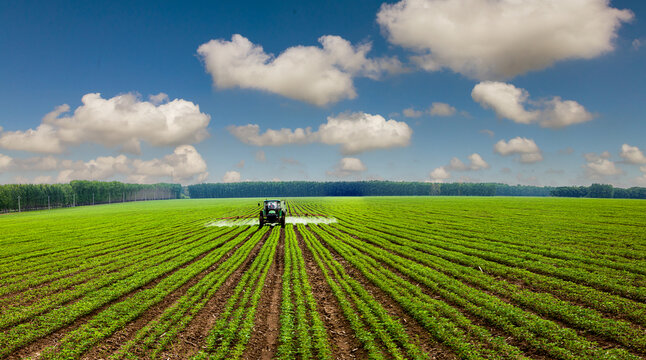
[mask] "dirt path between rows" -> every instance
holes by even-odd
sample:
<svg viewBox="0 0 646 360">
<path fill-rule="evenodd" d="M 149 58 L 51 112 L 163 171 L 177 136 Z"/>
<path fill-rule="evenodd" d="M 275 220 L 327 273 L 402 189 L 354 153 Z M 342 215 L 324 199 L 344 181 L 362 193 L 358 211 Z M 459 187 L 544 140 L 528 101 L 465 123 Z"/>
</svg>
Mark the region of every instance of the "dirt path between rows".
<svg viewBox="0 0 646 360">
<path fill-rule="evenodd" d="M 142 286 L 94 310 L 88 314 L 80 317 L 76 319 L 70 324 L 62 327 L 43 337 L 42 337 L 10 354 L 7 359 L 13 360 L 14 359 L 38 358 L 43 350 L 52 346 L 56 346 L 62 338 L 70 332 L 75 330 L 84 324 L 90 319 L 114 304 L 125 300 L 133 296 L 141 291 L 153 288 L 163 280 L 174 273 L 189 266 L 203 258 L 212 252 L 218 250 L 223 244 L 202 253 L 186 263 L 170 271 Z M 60 306 L 65 306 L 79 300 L 76 299 L 73 301 Z M 220 236 L 227 236 L 228 232 Z"/>
<path fill-rule="evenodd" d="M 323 246 L 327 248 L 335 259 L 343 266 L 348 274 L 362 285 L 386 310 L 393 319 L 399 319 L 399 321 L 405 328 L 411 340 L 416 343 L 424 352 L 428 354 L 434 359 L 457 359 L 451 349 L 433 340 L 431 334 L 399 305 L 392 297 L 375 285 L 367 278 L 355 267 L 341 256 L 322 239 L 316 234 L 312 232 L 317 238 Z"/>
<path fill-rule="evenodd" d="M 299 246 L 305 259 L 306 270 L 317 305 L 317 309 L 322 318 L 329 337 L 332 353 L 334 359 L 363 359 L 367 358 L 367 352 L 357 338 L 349 322 L 345 317 L 338 301 L 324 277 L 322 272 L 311 253 L 304 243 L 304 240 L 298 229 L 295 229 Z"/>
<path fill-rule="evenodd" d="M 284 270 L 284 259 L 285 231 L 281 229 L 280 237 L 273 262 L 268 272 L 267 276 L 258 305 L 255 321 L 251 337 L 244 352 L 243 359 L 255 359 L 270 360 L 276 352 L 278 345 L 278 339 L 280 327 L 279 319 L 282 296 L 282 277 Z"/>
<path fill-rule="evenodd" d="M 250 266 L 269 236 L 269 230 L 254 247 L 242 264 L 234 271 L 207 302 L 203 308 L 199 311 L 185 329 L 181 331 L 169 347 L 157 357 L 161 359 L 186 359 L 191 357 L 199 351 L 204 343 L 209 332 L 216 322 L 220 313 L 231 296 L 240 279 Z"/>
</svg>

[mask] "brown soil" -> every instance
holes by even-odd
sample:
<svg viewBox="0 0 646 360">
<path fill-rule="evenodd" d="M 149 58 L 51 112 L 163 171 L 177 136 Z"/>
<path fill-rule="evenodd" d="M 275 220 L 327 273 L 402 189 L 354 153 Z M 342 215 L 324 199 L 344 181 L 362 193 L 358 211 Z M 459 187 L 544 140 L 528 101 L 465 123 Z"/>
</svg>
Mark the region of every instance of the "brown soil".
<svg viewBox="0 0 646 360">
<path fill-rule="evenodd" d="M 318 265 L 314 259 L 313 255 L 305 245 L 301 234 L 295 229 L 299 245 L 305 259 L 306 270 L 317 305 L 317 309 L 327 330 L 333 357 L 335 359 L 363 359 L 367 358 L 367 352 L 355 335 L 349 322 L 345 317 L 338 301 L 331 289 Z"/>
<path fill-rule="evenodd" d="M 251 337 L 244 352 L 243 359 L 257 359 L 270 360 L 275 353 L 278 345 L 278 339 L 280 326 L 279 321 L 282 290 L 282 277 L 284 270 L 284 242 L 285 232 L 281 229 L 280 237 L 273 263 L 268 271 L 267 276 L 258 305 L 255 321 Z"/>
<path fill-rule="evenodd" d="M 160 354 L 159 358 L 166 359 L 184 359 L 189 358 L 199 351 L 207 336 L 210 330 L 215 324 L 219 315 L 224 307 L 227 301 L 233 294 L 234 290 L 243 274 L 246 272 L 269 236 L 269 231 L 263 237 L 256 245 L 247 258 L 228 278 L 195 316 L 185 329 L 179 333 L 176 340 L 172 342 L 171 347 Z"/>
<path fill-rule="evenodd" d="M 375 285 L 367 278 L 355 267 L 341 256 L 316 234 L 312 232 L 325 247 L 330 251 L 333 256 L 345 269 L 348 274 L 354 279 L 361 283 L 364 288 L 385 308 L 389 315 L 395 319 L 399 319 L 401 323 L 405 328 L 411 341 L 416 342 L 424 352 L 428 354 L 434 359 L 457 359 L 451 349 L 433 340 L 429 332 L 404 310 L 392 297 Z"/>
<path fill-rule="evenodd" d="M 187 290 L 196 284 L 208 274 L 216 269 L 225 261 L 253 235 L 249 235 L 245 240 L 237 245 L 214 264 L 199 274 L 192 278 L 190 280 L 167 296 L 159 303 L 150 308 L 134 321 L 128 324 L 123 328 L 115 333 L 111 336 L 95 346 L 83 356 L 83 359 L 97 359 L 104 358 L 115 352 L 124 344 L 133 338 L 139 330 L 151 321 L 156 319 L 169 307 L 185 294 Z"/>
<path fill-rule="evenodd" d="M 63 337 L 69 332 L 73 331 L 85 323 L 91 318 L 109 307 L 113 304 L 126 300 L 141 291 L 155 287 L 160 282 L 167 277 L 179 270 L 187 267 L 203 258 L 213 251 L 216 251 L 221 245 L 213 249 L 206 251 L 184 264 L 155 279 L 139 288 L 127 293 L 95 310 L 86 315 L 80 317 L 76 319 L 69 325 L 62 327 L 47 335 L 36 340 L 28 345 L 17 350 L 13 353 L 9 355 L 8 359 L 15 359 L 34 358 L 38 357 L 43 350 L 52 346 L 56 346 Z M 61 305 L 62 306 L 69 305 L 74 301 Z M 221 235 L 225 236 L 229 233 Z"/>
</svg>

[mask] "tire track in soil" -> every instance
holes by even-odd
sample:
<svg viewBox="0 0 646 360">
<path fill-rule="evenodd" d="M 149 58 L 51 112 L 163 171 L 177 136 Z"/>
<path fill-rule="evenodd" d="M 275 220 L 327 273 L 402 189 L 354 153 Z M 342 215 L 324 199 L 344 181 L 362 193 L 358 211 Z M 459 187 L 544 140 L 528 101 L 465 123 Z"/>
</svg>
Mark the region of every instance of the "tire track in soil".
<svg viewBox="0 0 646 360">
<path fill-rule="evenodd" d="M 85 354 L 83 355 L 82 359 L 98 359 L 105 358 L 109 355 L 115 352 L 124 344 L 132 339 L 140 329 L 147 325 L 150 321 L 158 319 L 167 308 L 171 306 L 186 293 L 187 290 L 196 284 L 201 280 L 209 273 L 216 270 L 221 264 L 229 258 L 245 243 L 253 236 L 253 232 L 215 263 L 164 298 L 161 302 L 153 306 L 147 310 L 139 317 L 125 326 L 125 327 L 96 345 Z M 141 358 L 145 354 L 136 354 Z M 228 233 L 223 235 L 225 237 Z"/>
<path fill-rule="evenodd" d="M 244 262 L 235 270 L 207 302 L 203 308 L 198 312 L 185 329 L 178 334 L 176 339 L 168 346 L 172 347 L 160 353 L 159 358 L 164 359 L 184 359 L 189 358 L 198 352 L 206 339 L 210 330 L 215 324 L 219 315 L 224 308 L 227 301 L 233 294 L 234 290 L 242 276 L 246 272 L 264 244 L 269 236 L 269 230 L 256 245 Z"/>
<path fill-rule="evenodd" d="M 88 314 L 78 317 L 69 324 L 51 332 L 51 333 L 35 340 L 29 344 L 18 349 L 8 356 L 7 360 L 13 360 L 29 358 L 38 358 L 43 350 L 51 346 L 56 346 L 63 337 L 68 333 L 80 327 L 90 319 L 114 304 L 125 300 L 133 296 L 139 292 L 145 290 L 155 287 L 160 282 L 167 277 L 180 270 L 189 266 L 203 258 L 212 252 L 218 250 L 223 244 L 212 249 L 205 251 L 186 263 L 156 278 L 144 285 L 128 293 L 123 295 L 92 311 Z M 60 307 L 67 306 L 74 301 L 58 306 Z M 226 236 L 231 232 L 227 232 L 220 236 Z M 209 235 L 205 235 L 201 239 Z"/>
<path fill-rule="evenodd" d="M 356 337 L 352 328 L 349 322 L 345 317 L 338 301 L 329 285 L 325 279 L 312 254 L 304 243 L 304 240 L 297 228 L 295 228 L 298 244 L 301 249 L 305 262 L 306 270 L 316 303 L 318 312 L 321 316 L 328 334 L 333 358 L 342 360 L 349 359 L 363 359 L 367 358 L 367 352 Z"/>
<path fill-rule="evenodd" d="M 311 232 L 323 246 L 329 250 L 335 260 L 339 262 L 350 276 L 361 284 L 386 310 L 389 315 L 400 322 L 406 330 L 411 340 L 415 342 L 425 353 L 430 355 L 434 359 L 458 359 L 450 348 L 434 340 L 429 332 L 411 316 L 388 294 L 374 284 L 367 278 L 352 264 L 340 255 L 315 233 Z"/>
<path fill-rule="evenodd" d="M 282 294 L 282 277 L 284 270 L 284 258 L 285 230 L 281 229 L 279 241 L 273 262 L 268 272 L 266 281 L 259 301 L 258 308 L 252 333 L 243 355 L 243 359 L 255 359 L 270 360 L 276 352 L 278 344 L 278 339 L 280 327 L 279 319 Z"/>
<path fill-rule="evenodd" d="M 534 348 L 530 347 L 528 343 L 517 339 L 508 334 L 502 330 L 492 325 L 487 321 L 473 315 L 461 307 L 433 292 L 430 288 L 387 264 L 375 258 L 372 258 L 376 261 L 384 268 L 390 271 L 401 278 L 417 287 L 426 295 L 434 299 L 444 302 L 458 311 L 475 325 L 479 326 L 488 330 L 492 336 L 503 337 L 508 344 L 514 346 L 523 351 L 524 355 L 533 359 L 549 359 L 545 354 Z M 357 240 L 367 242 L 359 237 L 346 233 L 341 230 L 337 229 L 346 235 L 352 237 Z M 415 260 L 397 253 L 392 253 L 413 261 Z M 390 252 L 389 250 L 375 244 L 373 245 L 383 250 Z M 336 255 L 335 251 L 324 244 L 332 252 Z M 482 344 L 486 347 L 490 344 Z M 480 290 L 476 288 L 474 290 Z"/>
</svg>

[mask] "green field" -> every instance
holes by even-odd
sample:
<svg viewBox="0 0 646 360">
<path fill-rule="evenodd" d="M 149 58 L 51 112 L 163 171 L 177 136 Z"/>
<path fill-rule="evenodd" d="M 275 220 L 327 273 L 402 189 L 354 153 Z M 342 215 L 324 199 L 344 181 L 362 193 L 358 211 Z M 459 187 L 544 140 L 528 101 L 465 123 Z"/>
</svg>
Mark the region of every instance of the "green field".
<svg viewBox="0 0 646 360">
<path fill-rule="evenodd" d="M 0 216 L 0 358 L 89 359 L 171 358 L 222 359 L 333 359 L 337 358 L 382 359 L 640 359 L 646 357 L 646 201 L 635 200 L 541 198 L 377 197 L 369 198 L 288 198 L 290 216 L 321 214 L 338 220 L 331 224 L 288 224 L 286 228 L 249 226 L 206 226 L 224 218 L 255 218 L 258 212 L 257 199 L 193 200 L 156 201 L 81 207 Z"/>
</svg>

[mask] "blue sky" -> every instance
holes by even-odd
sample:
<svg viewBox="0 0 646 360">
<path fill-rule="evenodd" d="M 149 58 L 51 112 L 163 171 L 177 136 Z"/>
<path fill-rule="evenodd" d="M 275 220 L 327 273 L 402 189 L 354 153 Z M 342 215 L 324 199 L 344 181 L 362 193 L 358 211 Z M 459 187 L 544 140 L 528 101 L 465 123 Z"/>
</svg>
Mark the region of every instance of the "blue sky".
<svg viewBox="0 0 646 360">
<path fill-rule="evenodd" d="M 398 2 L 369 1 L 353 2 L 118 2 L 4 1 L 0 5 L 0 183 L 65 182 L 76 178 L 141 182 L 175 181 L 184 183 L 257 180 L 322 180 L 493 181 L 514 184 L 563 185 L 603 182 L 621 186 L 646 186 L 646 3 L 639 1 L 526 1 L 410 0 Z"/>
</svg>

